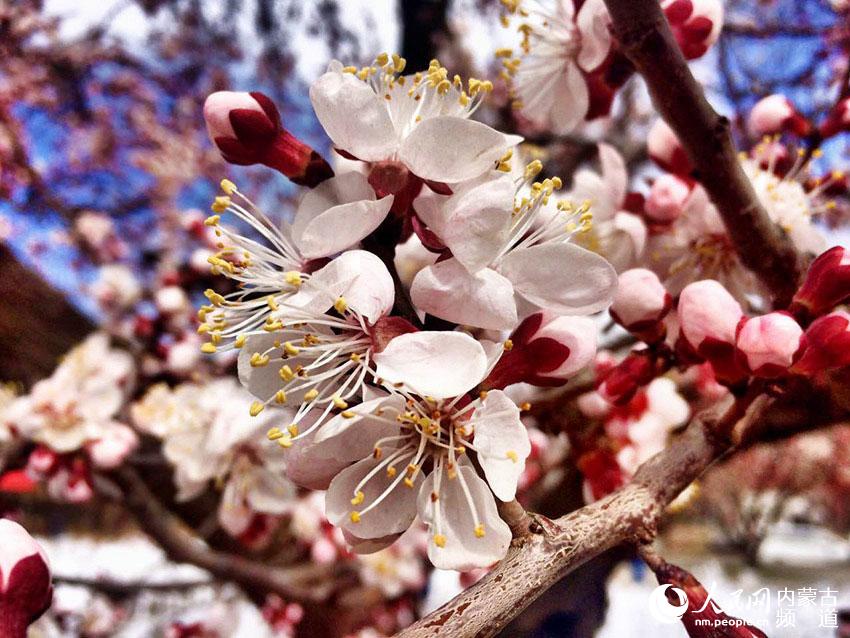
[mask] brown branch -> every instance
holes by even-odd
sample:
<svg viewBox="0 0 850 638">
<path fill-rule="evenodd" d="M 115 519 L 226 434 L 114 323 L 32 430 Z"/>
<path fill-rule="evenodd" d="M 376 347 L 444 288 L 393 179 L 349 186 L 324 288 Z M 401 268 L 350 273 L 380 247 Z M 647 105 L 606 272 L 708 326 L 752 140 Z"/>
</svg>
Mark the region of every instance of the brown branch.
<svg viewBox="0 0 850 638">
<path fill-rule="evenodd" d="M 729 449 L 731 442 L 727 436 L 718 436 L 717 432 L 730 433 L 751 400 L 745 402 L 728 400 L 718 410 L 702 414 L 666 449 L 642 465 L 631 482 L 620 490 L 597 502 L 554 520 L 537 516 L 530 534 L 515 539 L 506 557 L 482 580 L 439 609 L 398 634 L 398 638 L 418 638 L 442 636 L 481 638 L 494 635 L 554 583 L 592 558 L 624 542 L 637 543 L 652 540 L 666 506 L 713 462 Z M 759 416 L 765 401 L 761 400 L 747 413 L 750 420 Z"/>
<path fill-rule="evenodd" d="M 656 0 L 604 0 L 612 19 L 612 28 L 624 52 L 645 80 L 656 108 L 676 134 L 689 155 L 695 168 L 695 175 L 703 185 L 720 213 L 729 234 L 744 264 L 758 275 L 770 291 L 777 305 L 782 306 L 790 300 L 801 277 L 803 260 L 785 233 L 771 220 L 756 195 L 737 158 L 737 152 L 729 132 L 730 126 L 728 119 L 719 115 L 706 100 L 702 88 L 691 73 Z"/>
<path fill-rule="evenodd" d="M 190 529 L 174 514 L 162 505 L 133 468 L 126 466 L 112 472 L 106 476 L 121 490 L 121 504 L 134 515 L 141 529 L 163 549 L 171 560 L 192 564 L 206 570 L 219 579 L 236 583 L 253 592 L 276 593 L 285 599 L 306 602 L 315 602 L 323 600 L 328 592 L 316 587 L 309 586 L 298 570 L 278 568 L 239 556 L 213 550 L 192 533 Z"/>
</svg>

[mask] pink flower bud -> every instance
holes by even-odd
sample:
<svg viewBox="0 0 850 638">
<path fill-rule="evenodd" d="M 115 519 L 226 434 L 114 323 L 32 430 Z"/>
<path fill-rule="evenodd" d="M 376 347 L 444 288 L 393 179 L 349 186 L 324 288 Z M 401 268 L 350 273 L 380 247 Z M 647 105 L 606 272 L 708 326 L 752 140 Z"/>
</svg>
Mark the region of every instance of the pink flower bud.
<svg viewBox="0 0 850 638">
<path fill-rule="evenodd" d="M 505 346 L 505 352 L 484 383 L 487 389 L 499 389 L 515 383 L 523 382 L 546 387 L 561 385 L 592 361 L 596 352 L 596 327 L 594 322 L 586 317 L 560 316 L 545 312 L 538 312 L 528 317 L 518 326 Z"/>
<path fill-rule="evenodd" d="M 784 131 L 790 131 L 801 136 L 808 135 L 810 127 L 806 119 L 798 113 L 789 99 L 779 94 L 773 94 L 763 98 L 756 103 L 750 113 L 747 122 L 748 129 L 753 137 L 758 137 L 780 133 Z"/>
<path fill-rule="evenodd" d="M 46 555 L 42 549 L 22 526 L 8 519 L 0 519 L 0 634 L 5 638 L 25 638 L 27 631 L 27 627 L 42 615 L 50 605 L 52 598 L 52 589 L 50 569 Z"/>
<path fill-rule="evenodd" d="M 740 305 L 721 284 L 713 280 L 703 280 L 688 285 L 682 290 L 678 306 L 678 316 L 681 326 L 682 335 L 687 343 L 698 355 L 711 362 L 718 379 L 730 383 L 739 381 L 744 372 L 736 359 L 735 347 L 737 327 L 744 315 Z"/>
<path fill-rule="evenodd" d="M 693 166 L 687 154 L 675 134 L 663 119 L 658 119 L 650 128 L 647 137 L 648 155 L 663 169 L 679 175 L 687 175 L 693 170 Z"/>
<path fill-rule="evenodd" d="M 662 224 L 670 224 L 680 216 L 691 193 L 691 184 L 676 175 L 667 173 L 661 176 L 654 181 L 645 203 L 645 214 L 650 221 Z"/>
<path fill-rule="evenodd" d="M 723 20 L 723 6 L 720 0 L 663 0 L 662 7 L 675 37 L 685 57 L 690 60 L 701 57 L 718 40 Z"/>
<path fill-rule="evenodd" d="M 812 375 L 834 369 L 850 365 L 850 314 L 843 311 L 836 311 L 815 320 L 806 330 L 802 355 L 792 368 L 796 372 Z"/>
<path fill-rule="evenodd" d="M 749 370 L 761 377 L 776 377 L 786 372 L 793 362 L 800 347 L 803 336 L 803 331 L 799 324 L 788 314 L 781 312 L 773 312 L 766 315 L 750 318 L 743 321 L 738 329 L 737 347 Z"/>
<path fill-rule="evenodd" d="M 282 127 L 279 113 L 273 102 L 261 92 L 246 93 L 242 92 L 220 91 L 212 94 L 205 101 L 204 112 L 208 133 L 226 161 L 239 165 L 249 165 L 261 163 L 282 173 L 295 183 L 312 187 L 332 176 L 334 172 L 321 156 Z"/>
<path fill-rule="evenodd" d="M 850 253 L 844 247 L 836 246 L 819 255 L 811 264 L 803 283 L 795 295 L 790 310 L 795 313 L 807 313 L 812 316 L 817 316 L 843 302 L 850 299 Z"/>
<path fill-rule="evenodd" d="M 105 431 L 102 437 L 86 444 L 86 450 L 94 465 L 102 469 L 114 469 L 121 465 L 126 457 L 138 446 L 138 437 L 132 429 L 122 424 L 116 423 Z"/>
<path fill-rule="evenodd" d="M 657 327 L 670 309 L 672 302 L 672 298 L 659 280 L 656 274 L 647 269 L 637 268 L 619 274 L 618 287 L 610 311 L 613 318 L 626 329 L 637 334 L 658 335 Z"/>
</svg>

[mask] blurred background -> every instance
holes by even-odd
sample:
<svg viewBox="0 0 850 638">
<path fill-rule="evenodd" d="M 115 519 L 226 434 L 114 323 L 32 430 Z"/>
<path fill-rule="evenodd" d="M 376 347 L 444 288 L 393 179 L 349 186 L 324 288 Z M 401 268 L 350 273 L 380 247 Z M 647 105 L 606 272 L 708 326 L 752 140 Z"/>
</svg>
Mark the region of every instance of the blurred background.
<svg viewBox="0 0 850 638">
<path fill-rule="evenodd" d="M 100 329 L 133 358 L 134 381 L 115 419 L 138 425 L 162 398 L 149 396 L 155 388 L 201 387 L 235 374 L 233 359 L 202 357 L 194 317 L 205 289 L 224 285 L 208 273 L 214 241 L 202 221 L 222 177 L 230 177 L 273 218 L 286 219 L 300 193 L 281 176 L 262 167 L 226 166 L 207 138 L 201 110 L 206 95 L 217 90 L 260 90 L 276 101 L 287 129 L 330 158 L 328 141 L 312 112 L 306 91 L 332 58 L 360 67 L 384 51 L 401 53 L 410 70 L 424 69 L 435 56 L 453 73 L 497 79 L 496 49 L 512 42 L 517 35 L 500 27 L 498 0 L 0 0 L 0 381 L 0 411 L 53 372 L 62 356 Z M 145 437 L 131 460 L 149 491 L 176 517 L 212 546 L 290 570 L 303 597 L 235 586 L 195 566 L 172 563 L 164 549 L 140 533 L 133 517 L 67 458 L 62 480 L 33 481 L 33 447 L 14 446 L 0 437 L 0 512 L 18 518 L 45 543 L 57 582 L 56 603 L 32 631 L 34 636 L 388 636 L 474 581 L 478 574 L 430 573 L 416 532 L 389 550 L 362 559 L 350 555 L 322 517 L 322 497 L 296 493 L 281 511 L 232 537 L 216 521 L 221 484 L 188 502 L 178 502 L 156 437 Z M 850 625 L 850 425 L 752 447 L 715 467 L 690 493 L 661 535 L 666 558 L 694 572 L 728 613 L 754 621 L 776 636 L 842 636 L 842 608 Z M 777 92 L 790 97 L 805 116 L 818 119 L 848 87 L 850 36 L 847 7 L 824 0 L 736 0 L 725 3 L 725 23 L 718 45 L 692 66 L 716 108 L 730 117 L 742 152 L 759 143 L 746 131 L 745 116 L 759 98 Z M 663 625 L 645 611 L 656 580 L 623 549 L 600 557 L 553 588 L 503 633 L 507 636 L 683 636 L 681 625 Z M 610 116 L 596 119 L 566 137 L 539 133 L 513 115 L 500 83 L 479 116 L 501 130 L 522 132 L 551 172 L 568 182 L 578 168 L 595 161 L 597 140 L 609 141 L 624 157 L 635 191 L 646 192 L 654 173 L 645 149 L 646 133 L 655 116 L 641 81 L 633 77 L 617 95 Z M 525 505 L 546 515 L 559 515 L 583 505 L 583 476 L 576 464 L 574 434 L 586 420 L 559 395 L 559 408 L 533 414 L 535 450 L 521 497 Z M 832 137 L 817 160 L 820 172 L 846 169 L 848 135 Z M 846 243 L 846 202 L 840 201 L 822 222 L 834 243 Z M 781 589 L 797 592 L 794 624 L 780 625 L 776 600 Z M 694 378 L 680 382 L 679 393 L 693 403 L 709 396 Z M 614 331 L 604 343 L 614 354 L 631 344 Z M 807 604 L 799 590 L 815 588 L 818 604 Z M 573 399 L 590 387 L 579 382 L 567 389 Z M 822 596 L 834 589 L 835 604 L 823 606 Z M 753 594 L 768 587 L 768 607 Z"/>
</svg>

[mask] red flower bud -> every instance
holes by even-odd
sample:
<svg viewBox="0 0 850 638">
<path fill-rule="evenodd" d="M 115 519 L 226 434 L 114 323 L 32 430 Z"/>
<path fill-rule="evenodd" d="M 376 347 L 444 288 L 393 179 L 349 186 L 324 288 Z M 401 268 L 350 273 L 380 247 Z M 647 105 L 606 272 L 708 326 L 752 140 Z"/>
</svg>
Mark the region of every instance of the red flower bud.
<svg viewBox="0 0 850 638">
<path fill-rule="evenodd" d="M 550 387 L 562 385 L 572 376 L 591 362 L 596 354 L 596 324 L 586 317 L 564 317 L 545 312 L 536 312 L 521 323 L 505 344 L 505 352 L 484 382 L 484 387 L 491 389 L 500 389 L 515 383 L 528 383 L 539 386 Z"/>
<path fill-rule="evenodd" d="M 837 311 L 817 319 L 808 327 L 805 333 L 805 339 L 801 357 L 793 366 L 792 370 L 799 373 L 811 375 L 850 365 L 850 314 L 842 311 Z"/>
<path fill-rule="evenodd" d="M 833 136 L 841 132 L 850 130 L 850 98 L 845 98 L 836 105 L 825 120 L 820 127 L 820 136 L 825 139 Z"/>
<path fill-rule="evenodd" d="M 523 382 L 545 387 L 560 386 L 594 359 L 596 348 L 596 328 L 594 322 L 587 317 L 559 316 L 546 312 L 537 312 L 527 318 L 519 325 L 505 345 L 505 351 L 484 383 L 484 388 L 499 389 L 515 383 Z"/>
<path fill-rule="evenodd" d="M 210 139 L 215 143 L 225 160 L 233 164 L 246 165 L 261 163 L 282 173 L 295 183 L 312 187 L 334 175 L 331 167 L 318 153 L 283 128 L 277 108 L 267 96 L 256 91 L 252 93 L 221 91 L 212 94 L 207 98 L 204 107 L 204 114 Z"/>
<path fill-rule="evenodd" d="M 51 574 L 46 556 L 41 548 L 23 527 L 9 519 L 0 519 L 0 634 L 5 638 L 25 638 L 27 627 L 42 615 L 50 605 L 52 598 Z"/>
<path fill-rule="evenodd" d="M 649 383 L 656 376 L 657 368 L 655 356 L 649 350 L 638 350 L 630 354 L 619 364 L 605 374 L 597 385 L 597 392 L 607 401 L 616 405 L 622 405 L 628 402 L 640 388 Z"/>
<path fill-rule="evenodd" d="M 791 307 L 792 313 L 800 313 L 817 316 L 831 309 L 850 298 L 850 255 L 844 247 L 836 246 L 823 253 L 814 260 L 810 266 L 803 283 L 795 295 Z"/>
<path fill-rule="evenodd" d="M 682 623 L 690 638 L 712 638 L 716 637 L 735 638 L 768 638 L 762 631 L 744 621 L 726 614 L 715 602 L 700 582 L 686 570 L 657 557 L 647 561 L 655 573 L 660 585 L 671 585 L 664 592 L 671 606 L 679 608 L 684 605 L 681 617 Z"/>
<path fill-rule="evenodd" d="M 661 4 L 677 42 L 685 57 L 690 60 L 701 57 L 717 40 L 721 30 L 723 19 L 723 6 L 720 0 L 666 0 Z"/>
</svg>

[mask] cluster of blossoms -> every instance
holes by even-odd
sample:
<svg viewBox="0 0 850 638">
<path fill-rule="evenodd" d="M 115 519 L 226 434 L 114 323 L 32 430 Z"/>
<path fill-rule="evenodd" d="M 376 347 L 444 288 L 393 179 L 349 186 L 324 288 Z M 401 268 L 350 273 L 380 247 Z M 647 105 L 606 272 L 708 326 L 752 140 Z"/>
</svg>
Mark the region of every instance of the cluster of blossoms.
<svg viewBox="0 0 850 638">
<path fill-rule="evenodd" d="M 584 317 L 608 307 L 616 282 L 615 270 L 601 257 L 571 241 L 592 227 L 587 207 L 558 200 L 559 178 L 537 179 L 543 168 L 538 160 L 518 168 L 512 160 L 518 140 L 469 118 L 492 85 L 475 79 L 465 83 L 434 61 L 426 72 L 403 76 L 404 59 L 383 55 L 362 69 L 335 64 L 311 86 L 310 95 L 318 118 L 340 154 L 359 163 L 359 169 L 334 175 L 327 164 L 285 131 L 273 106 L 262 94 L 217 93 L 204 106 L 210 134 L 226 158 L 244 163 L 261 161 L 311 188 L 302 198 L 291 224 L 276 226 L 227 179 L 206 223 L 218 238 L 217 252 L 208 258 L 214 271 L 238 282 L 238 289 L 223 295 L 210 290 L 199 315 L 206 353 L 238 350 L 239 378 L 255 399 L 248 411 L 266 425 L 268 438 L 277 442 L 288 478 L 300 486 L 326 490 L 326 515 L 356 552 L 369 553 L 390 545 L 418 518 L 429 527 L 427 553 L 437 567 L 463 569 L 489 565 L 505 555 L 512 535 L 497 512 L 497 501 L 512 501 L 532 447 L 518 405 L 502 390 L 521 381 L 539 385 L 560 385 L 591 361 L 596 350 L 593 322 Z M 413 275 L 408 293 L 396 284 L 384 258 L 368 249 L 377 241 L 397 243 L 415 233 L 437 259 Z M 251 226 L 252 236 L 243 235 L 228 224 L 228 216 Z M 412 302 L 412 313 L 399 310 Z"/>
<path fill-rule="evenodd" d="M 133 387 L 135 370 L 132 358 L 127 352 L 111 347 L 107 334 L 95 333 L 66 355 L 52 376 L 37 383 L 29 394 L 16 398 L 7 405 L 1 416 L 7 439 L 4 446 L 8 452 L 18 443 L 30 441 L 38 445 L 30 453 L 25 473 L 17 477 L 18 481 L 46 480 L 49 493 L 56 498 L 72 502 L 85 501 L 92 497 L 91 468 L 108 470 L 119 466 L 138 444 L 138 437 L 130 427 L 118 420 L 120 411 Z"/>
<path fill-rule="evenodd" d="M 508 83 L 515 110 L 534 127 L 560 134 L 571 132 L 582 123 L 608 114 L 617 91 L 634 72 L 611 33 L 611 21 L 603 0 L 500 0 L 503 8 L 502 25 L 516 30 L 520 39 L 517 48 L 500 48 L 495 53 L 501 64 L 501 77 Z M 723 20 L 723 4 L 718 0 L 664 0 L 662 7 L 679 45 L 687 60 L 699 58 L 718 40 Z"/>
</svg>

